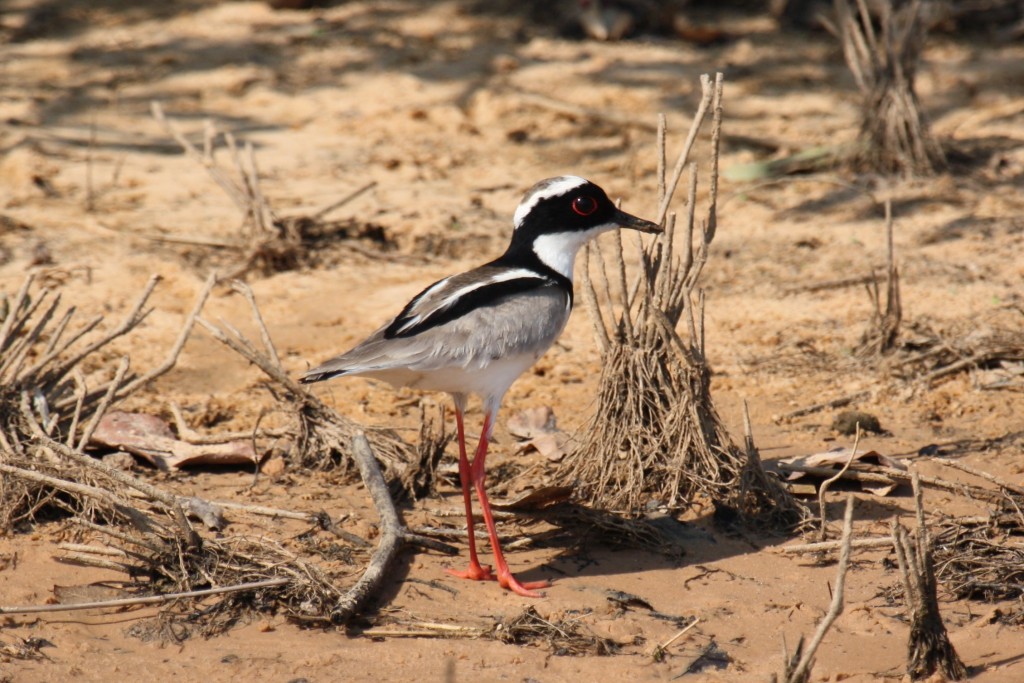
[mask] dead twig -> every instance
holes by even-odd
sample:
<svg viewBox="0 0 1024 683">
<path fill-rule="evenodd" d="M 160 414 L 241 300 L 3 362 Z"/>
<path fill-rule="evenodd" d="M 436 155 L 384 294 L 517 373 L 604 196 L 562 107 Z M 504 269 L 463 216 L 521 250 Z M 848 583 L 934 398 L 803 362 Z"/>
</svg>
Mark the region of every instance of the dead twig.
<svg viewBox="0 0 1024 683">
<path fill-rule="evenodd" d="M 322 221 L 326 216 L 351 202 L 363 194 L 376 187 L 378 181 L 370 181 L 359 188 L 353 191 L 344 197 L 330 204 L 319 210 L 310 217 L 312 221 Z"/>
<path fill-rule="evenodd" d="M 518 98 L 533 105 L 559 113 L 613 124 L 618 127 L 627 127 L 654 132 L 656 127 L 628 113 L 623 113 L 578 105 L 561 100 L 539 93 L 517 89 L 512 89 Z"/>
<path fill-rule="evenodd" d="M 694 628 L 700 621 L 700 617 L 694 617 L 692 621 L 680 630 L 674 635 L 662 644 L 656 644 L 651 654 L 652 658 L 656 661 L 661 661 L 667 651 L 667 649 L 681 637 Z"/>
<path fill-rule="evenodd" d="M 854 276 L 847 277 L 788 286 L 783 289 L 786 294 L 807 293 L 814 293 L 822 291 L 847 288 L 856 286 L 867 285 L 876 279 L 876 275 L 872 273 L 868 275 Z"/>
<path fill-rule="evenodd" d="M 854 505 L 854 496 L 847 495 L 846 507 L 835 586 L 832 592 L 832 599 L 828 612 L 819 624 L 809 645 L 804 650 L 802 636 L 797 649 L 798 658 L 785 656 L 785 670 L 782 679 L 784 683 L 807 683 L 817 650 L 831 626 L 842 613 L 844 608 L 845 581 L 848 568 L 852 536 L 852 525 Z M 794 665 L 793 659 L 797 659 Z"/>
<path fill-rule="evenodd" d="M 396 628 L 392 627 L 363 629 L 359 635 L 372 638 L 403 637 L 418 638 L 461 638 L 478 639 L 487 635 L 487 631 L 484 628 L 425 622 L 416 622 L 405 628 Z"/>
<path fill-rule="evenodd" d="M 872 392 L 869 390 L 864 390 L 834 399 L 804 407 L 773 418 L 776 423 L 789 421 L 793 419 L 829 409 L 842 407 L 864 399 L 870 397 Z"/>
<path fill-rule="evenodd" d="M 895 260 L 893 236 L 893 220 L 891 199 L 887 196 L 884 203 L 887 252 L 886 292 L 886 303 L 884 313 L 881 308 L 877 278 L 873 277 L 867 284 L 867 290 L 873 306 L 873 316 L 868 330 L 864 333 L 858 352 L 861 357 L 882 355 L 890 353 L 896 349 L 902 318 L 902 308 L 898 269 Z"/>
<path fill-rule="evenodd" d="M 410 480 L 409 463 L 413 461 L 412 448 L 392 430 L 364 427 L 334 411 L 290 376 L 281 366 L 269 332 L 259 312 L 255 299 L 250 293 L 245 295 L 250 302 L 253 318 L 266 349 L 262 352 L 238 330 L 226 323 L 219 327 L 201 318 L 197 321 L 219 341 L 255 365 L 271 379 L 279 396 L 291 404 L 289 411 L 298 416 L 299 452 L 299 465 L 321 469 L 340 468 L 347 472 L 352 460 L 351 448 L 352 438 L 359 432 L 365 432 L 377 457 L 381 459 L 389 480 L 398 481 Z M 249 288 L 243 282 L 234 286 L 244 294 Z"/>
<path fill-rule="evenodd" d="M 821 553 L 840 549 L 843 545 L 842 540 L 836 540 L 770 548 L 771 553 L 788 554 Z M 892 544 L 891 537 L 870 538 L 854 539 L 850 541 L 850 549 L 863 549 L 890 548 Z"/>
<path fill-rule="evenodd" d="M 955 460 L 939 459 L 934 460 L 948 467 L 954 468 L 993 483 L 1005 490 L 1020 496 L 1024 497 L 1024 488 L 1010 483 L 1001 478 L 979 469 Z"/>
<path fill-rule="evenodd" d="M 76 611 L 92 609 L 106 609 L 140 605 L 161 604 L 186 599 L 240 592 L 285 585 L 289 579 L 276 578 L 241 584 L 191 591 L 99 601 L 68 604 L 36 605 L 32 606 L 0 606 L 0 614 L 25 614 Z"/>
<path fill-rule="evenodd" d="M 830 486 L 841 478 L 848 470 L 856 458 L 861 432 L 860 422 L 856 426 L 856 431 L 854 443 L 849 456 L 839 471 L 833 476 L 825 480 L 820 484 L 818 493 L 820 524 L 819 541 L 824 542 L 827 538 L 827 528 L 828 520 L 825 496 Z"/>
</svg>

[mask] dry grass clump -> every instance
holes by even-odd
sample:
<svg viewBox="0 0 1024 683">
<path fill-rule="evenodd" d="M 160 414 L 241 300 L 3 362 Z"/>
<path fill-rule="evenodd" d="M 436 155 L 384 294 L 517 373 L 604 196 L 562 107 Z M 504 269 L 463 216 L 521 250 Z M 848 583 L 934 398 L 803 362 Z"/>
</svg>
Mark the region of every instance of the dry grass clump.
<svg viewBox="0 0 1024 683">
<path fill-rule="evenodd" d="M 614 654 L 619 647 L 611 640 L 588 633 L 581 619 L 568 616 L 558 619 L 546 619 L 539 614 L 535 607 L 531 606 L 509 618 L 503 619 L 496 624 L 491 634 L 498 641 L 513 644 L 543 644 L 556 656 L 597 656 Z"/>
<path fill-rule="evenodd" d="M 943 589 L 958 599 L 969 599 L 990 602 L 1005 600 L 1016 601 L 1015 608 L 1001 615 L 1001 619 L 1009 624 L 1024 624 L 1024 545 L 1024 518 L 1020 512 L 1024 507 L 1024 495 L 1008 494 L 1005 503 L 988 515 L 969 518 L 946 518 L 934 525 L 933 550 L 936 577 Z"/>
<path fill-rule="evenodd" d="M 272 541 L 229 536 L 203 537 L 188 518 L 198 517 L 217 529 L 225 523 L 218 506 L 197 499 L 175 495 L 83 452 L 107 408 L 173 367 L 216 280 L 208 278 L 165 361 L 146 373 L 133 372 L 128 357 L 122 358 L 112 373 L 94 372 L 87 377 L 82 368 L 109 354 L 109 344 L 133 332 L 151 311 L 145 307 L 159 279 L 153 276 L 121 324 L 102 332 L 102 315 L 76 325 L 76 308 L 61 309 L 61 294 L 47 289 L 35 290 L 31 274 L 13 298 L 5 297 L 0 327 L 0 492 L 0 528 L 7 530 L 51 512 L 69 517 L 79 539 L 94 538 L 102 542 L 92 545 L 78 543 L 64 546 L 64 561 L 119 570 L 130 578 L 122 594 L 130 603 L 141 594 L 208 592 L 221 596 L 217 602 L 196 613 L 194 601 L 174 600 L 172 611 L 211 634 L 237 620 L 240 601 L 301 615 L 328 615 L 340 592 L 324 572 Z M 256 582 L 257 586 L 235 592 L 223 587 Z M 273 601 L 265 596 L 273 588 Z"/>
<path fill-rule="evenodd" d="M 344 593 L 336 575 L 306 560 L 267 536 L 249 537 L 230 534 L 205 535 L 192 525 L 191 517 L 202 516 L 207 525 L 225 526 L 219 505 L 207 501 L 175 495 L 42 435 L 35 440 L 33 451 L 52 460 L 79 466 L 76 472 L 65 466 L 56 476 L 28 467 L 3 467 L 9 478 L 46 486 L 51 498 L 73 501 L 62 505 L 73 514 L 69 521 L 78 528 L 74 536 L 93 543 L 62 544 L 62 561 L 119 571 L 128 577 L 117 598 L 85 606 L 113 607 L 150 603 L 167 604 L 160 618 L 176 626 L 164 631 L 181 639 L 196 629 L 204 636 L 222 632 L 252 611 L 281 612 L 294 619 L 327 621 Z M 70 608 L 59 604 L 28 608 L 11 608 L 12 612 L 53 611 Z M 80 474 L 88 472 L 87 483 L 80 481 Z M 315 515 L 307 518 L 316 524 Z"/>
<path fill-rule="evenodd" d="M 584 292 L 603 354 L 596 413 L 585 431 L 581 446 L 567 457 L 559 476 L 575 482 L 581 499 L 593 506 L 635 515 L 651 502 L 682 510 L 702 496 L 737 512 L 744 518 L 788 527 L 805 515 L 777 480 L 764 473 L 752 444 L 746 451 L 733 444 L 712 402 L 703 328 L 703 295 L 697 287 L 716 228 L 716 204 L 722 82 L 720 75 L 714 86 L 706 76 L 702 80 L 705 94 L 670 184 L 663 183 L 660 220 L 665 219 L 672 192 L 685 167 L 691 146 L 709 109 L 714 112 L 710 158 L 710 196 L 707 217 L 695 228 L 697 165 L 691 166 L 687 209 L 681 242 L 682 257 L 675 255 L 675 219 L 669 216 L 666 232 L 642 250 L 643 272 L 631 288 L 628 283 L 620 241 L 614 242 L 618 299 L 612 292 L 598 247 L 597 281 L 607 302 L 602 311 L 594 281 L 587 277 Z M 685 340 L 675 331 L 685 312 L 688 334 Z M 662 179 L 664 175 L 664 127 L 660 129 Z"/>
<path fill-rule="evenodd" d="M 928 27 L 922 16 L 920 0 L 912 0 L 894 11 L 891 0 L 879 0 L 872 5 L 877 8 L 880 29 L 876 29 L 865 0 L 856 0 L 856 11 L 849 0 L 835 0 L 837 26 L 833 29 L 841 39 L 845 58 L 863 98 L 858 143 L 850 161 L 854 166 L 881 173 L 911 175 L 930 175 L 945 166 L 944 152 L 931 134 L 914 88 L 916 74 Z"/>
<path fill-rule="evenodd" d="M 151 107 L 154 117 L 163 124 L 188 157 L 201 166 L 232 201 L 243 216 L 236 239 L 222 240 L 205 236 L 162 236 L 155 239 L 203 248 L 212 252 L 222 251 L 231 255 L 230 262 L 222 266 L 221 279 L 228 280 L 243 277 L 253 271 L 264 275 L 316 265 L 324 247 L 345 244 L 347 249 L 371 257 L 380 257 L 375 251 L 363 248 L 358 242 L 367 241 L 384 250 L 394 249 L 394 245 L 381 227 L 352 220 L 326 221 L 327 216 L 373 188 L 377 182 L 369 182 L 337 201 L 310 215 L 283 217 L 276 214 L 262 190 L 254 148 L 250 142 L 241 147 L 231 133 L 219 134 L 211 121 L 206 123 L 201 150 L 186 137 L 173 120 L 167 117 L 158 103 L 154 102 Z M 234 170 L 221 166 L 215 155 L 217 140 L 222 137 Z"/>
</svg>

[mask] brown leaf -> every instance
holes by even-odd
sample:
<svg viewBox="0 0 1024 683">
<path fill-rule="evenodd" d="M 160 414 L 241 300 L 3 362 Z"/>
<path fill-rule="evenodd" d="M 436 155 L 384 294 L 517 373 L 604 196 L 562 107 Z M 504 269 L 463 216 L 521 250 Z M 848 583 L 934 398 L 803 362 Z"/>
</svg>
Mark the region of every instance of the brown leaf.
<svg viewBox="0 0 1024 683">
<path fill-rule="evenodd" d="M 805 456 L 799 456 L 781 460 L 783 463 L 814 467 L 831 467 L 842 468 L 850 457 L 852 448 L 838 447 L 827 451 Z M 853 462 L 871 465 L 879 465 L 904 471 L 908 469 L 903 462 L 873 450 L 858 452 Z M 794 472 L 787 477 L 791 480 L 801 478 L 806 473 Z"/>
<path fill-rule="evenodd" d="M 507 428 L 512 435 L 519 439 L 524 440 L 519 446 L 519 451 L 524 452 L 532 448 L 536 450 L 543 456 L 554 463 L 561 460 L 567 452 L 567 445 L 572 437 L 557 428 L 555 415 L 553 409 L 547 405 L 535 408 L 525 409 L 512 416 L 507 423 Z"/>
<path fill-rule="evenodd" d="M 251 441 L 243 440 L 220 444 L 192 444 L 175 438 L 168 425 L 158 418 L 147 414 L 112 411 L 102 418 L 89 443 L 126 451 L 142 458 L 162 470 L 190 465 L 207 465 L 248 464 L 257 460 Z"/>
<path fill-rule="evenodd" d="M 540 434 L 558 431 L 554 411 L 550 406 L 540 406 L 540 407 L 524 409 L 516 413 L 507 420 L 507 429 L 512 435 L 521 440 L 529 440 Z"/>
<path fill-rule="evenodd" d="M 541 434 L 522 444 L 521 450 L 525 451 L 529 448 L 534 448 L 544 457 L 553 462 L 558 462 L 567 454 L 567 445 L 571 437 L 563 432 L 553 432 L 555 433 Z"/>
<path fill-rule="evenodd" d="M 491 501 L 491 508 L 508 511 L 515 510 L 524 511 L 542 509 L 568 500 L 573 492 L 573 486 L 545 486 L 528 492 L 515 499 L 507 501 Z"/>
<path fill-rule="evenodd" d="M 852 449 L 843 447 L 838 447 L 830 450 L 806 456 L 800 456 L 781 460 L 780 462 L 810 467 L 827 467 L 839 472 L 850 457 Z M 904 462 L 872 450 L 857 453 L 851 466 L 862 465 L 868 466 L 857 468 L 863 470 L 870 470 L 872 465 L 881 466 L 906 471 L 907 467 Z M 868 482 L 860 482 L 861 489 L 866 492 L 881 496 L 889 495 L 898 485 L 898 481 L 890 483 Z M 817 476 L 802 472 L 791 472 L 785 477 L 788 483 L 807 476 Z"/>
</svg>

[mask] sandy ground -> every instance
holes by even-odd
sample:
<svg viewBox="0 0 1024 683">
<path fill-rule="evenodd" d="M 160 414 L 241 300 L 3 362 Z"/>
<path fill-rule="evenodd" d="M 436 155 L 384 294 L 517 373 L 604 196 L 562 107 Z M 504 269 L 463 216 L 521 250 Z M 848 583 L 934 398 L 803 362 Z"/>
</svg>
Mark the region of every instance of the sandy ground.
<svg viewBox="0 0 1024 683">
<path fill-rule="evenodd" d="M 708 48 L 666 38 L 607 44 L 562 39 L 515 16 L 466 11 L 464 2 L 345 2 L 308 12 L 276 11 L 259 2 L 178 2 L 156 11 L 135 3 L 53 3 L 20 41 L 0 44 L 0 291 L 13 292 L 33 267 L 85 315 L 122 316 L 152 273 L 162 277 L 145 327 L 109 350 L 107 363 L 128 352 L 135 368 L 153 367 L 164 356 L 209 269 L 231 259 L 201 240 L 230 240 L 239 233 L 239 212 L 196 163 L 184 156 L 149 111 L 154 100 L 197 142 L 207 119 L 255 147 L 266 197 L 280 215 L 310 214 L 374 179 L 378 186 L 331 216 L 384 228 L 393 252 L 369 240 L 321 245 L 316 266 L 249 278 L 286 366 L 296 373 L 361 339 L 429 282 L 500 254 L 521 192 L 542 177 L 571 172 L 592 178 L 637 214 L 653 216 L 656 192 L 652 123 L 665 111 L 677 150 L 699 97 L 698 75 L 719 70 L 726 74 L 723 168 L 853 139 L 858 101 L 838 50 L 824 35 L 781 34 L 767 17 L 712 15 L 730 37 Z M 893 199 L 906 326 L 927 326 L 951 338 L 1021 325 L 1024 225 L 1024 45 L 944 35 L 931 41 L 919 78 L 920 96 L 939 136 L 962 153 L 950 173 L 929 180 L 888 182 L 828 173 L 757 185 L 722 179 L 719 229 L 706 275 L 708 344 L 715 402 L 734 435 L 742 434 L 742 401 L 748 401 L 756 439 L 766 458 L 813 453 L 851 441 L 831 431 L 832 410 L 784 423 L 772 417 L 864 388 L 875 392 L 857 406 L 878 415 L 887 433 L 867 436 L 860 445 L 891 455 L 913 455 L 926 444 L 948 444 L 945 454 L 1021 484 L 1020 436 L 983 448 L 969 444 L 1021 431 L 1022 390 L 984 390 L 980 372 L 963 372 L 928 387 L 890 381 L 887 368 L 856 361 L 852 353 L 870 319 L 872 305 L 861 286 L 814 290 L 815 283 L 868 274 L 886 262 L 881 199 Z M 704 512 L 696 514 L 694 539 L 681 563 L 643 552 L 615 552 L 596 543 L 515 551 L 510 562 L 524 577 L 556 580 L 535 608 L 549 619 L 571 619 L 623 646 L 616 656 L 559 656 L 552 647 L 460 639 L 351 637 L 336 631 L 302 630 L 275 615 L 240 625 L 225 635 L 167 645 L 133 636 L 153 610 L 2 617 L 0 639 L 45 638 L 44 660 L 0 659 L 0 680 L 520 681 L 673 680 L 714 643 L 716 653 L 679 680 L 763 680 L 781 669 L 782 646 L 811 631 L 828 607 L 835 568 L 770 551 L 786 539 L 730 536 L 715 529 Z M 885 597 L 898 580 L 880 552 L 861 552 L 847 580 L 848 606 L 821 648 L 812 680 L 901 680 L 908 630 L 900 608 Z M 199 429 L 247 429 L 274 404 L 256 371 L 204 333 L 195 334 L 175 369 L 125 406 L 164 416 L 175 401 Z M 442 571 L 465 560 L 406 553 L 378 618 L 482 627 L 521 610 L 528 601 L 487 585 L 462 583 Z M 362 489 L 326 474 L 291 471 L 256 481 L 245 471 L 202 469 L 161 476 L 162 483 L 209 497 L 347 515 L 357 533 L 376 519 Z M 585 311 L 577 311 L 563 338 L 507 395 L 503 418 L 525 408 L 550 405 L 567 431 L 587 424 L 600 360 Z M 54 587 L 121 577 L 56 562 L 54 545 L 67 531 L 56 521 L 0 537 L 0 604 L 42 604 Z M 979 683 L 1024 680 L 1022 629 L 991 619 L 993 606 L 945 598 L 941 606 L 953 642 Z M 365 423 L 395 426 L 415 440 L 421 407 L 446 400 L 351 379 L 317 389 L 341 412 Z M 882 533 L 909 502 L 903 490 L 885 499 L 858 494 L 857 533 Z M 622 610 L 606 598 L 610 589 L 640 595 L 662 614 L 701 619 L 655 663 L 649 652 L 679 631 L 678 624 L 636 607 Z M 536 454 L 519 454 L 501 419 L 491 462 L 526 464 L 541 482 L 555 466 Z M 251 331 L 244 300 L 217 289 L 204 314 Z M 633 127 L 560 112 L 531 100 L 530 92 L 635 119 Z M 459 508 L 451 486 L 407 512 L 411 521 L 428 521 L 435 510 Z M 0 20 L 9 38 L 39 2 L 6 2 Z M 952 495 L 928 492 L 928 507 L 963 514 L 980 511 Z M 286 537 L 303 529 L 282 521 L 261 520 L 238 530 Z M 829 494 L 836 517 L 843 493 Z M 407 579 L 439 582 L 453 593 Z"/>
</svg>

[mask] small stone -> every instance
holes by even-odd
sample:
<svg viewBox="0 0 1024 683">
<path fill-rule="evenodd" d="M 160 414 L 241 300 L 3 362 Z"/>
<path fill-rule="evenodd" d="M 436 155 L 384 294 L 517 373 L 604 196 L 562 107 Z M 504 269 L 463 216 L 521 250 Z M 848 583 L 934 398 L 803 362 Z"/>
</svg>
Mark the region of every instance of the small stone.
<svg viewBox="0 0 1024 683">
<path fill-rule="evenodd" d="M 856 434 L 858 422 L 862 432 L 882 433 L 882 429 L 878 418 L 872 414 L 861 411 L 850 410 L 839 413 L 834 419 L 832 425 L 832 429 L 843 435 L 848 436 Z"/>
<path fill-rule="evenodd" d="M 263 463 L 260 469 L 261 473 L 267 476 L 272 477 L 278 476 L 284 472 L 286 468 L 286 462 L 284 458 L 277 456 L 273 456 Z"/>
</svg>

